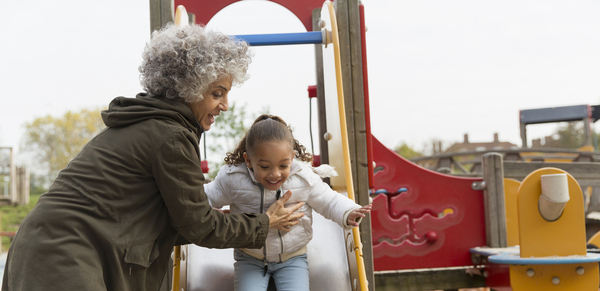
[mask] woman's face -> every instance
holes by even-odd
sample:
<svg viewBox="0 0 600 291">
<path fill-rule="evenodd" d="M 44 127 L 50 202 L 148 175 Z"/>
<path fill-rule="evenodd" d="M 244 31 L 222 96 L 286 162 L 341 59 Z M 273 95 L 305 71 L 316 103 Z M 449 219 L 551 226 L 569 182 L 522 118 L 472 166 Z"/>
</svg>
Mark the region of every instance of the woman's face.
<svg viewBox="0 0 600 291">
<path fill-rule="evenodd" d="M 188 105 L 194 114 L 204 131 L 208 131 L 213 123 L 215 122 L 215 118 L 223 111 L 228 111 L 228 93 L 232 87 L 232 78 L 229 76 L 216 81 L 210 85 L 208 90 L 202 94 L 204 99 L 193 103 L 189 103 Z"/>
</svg>

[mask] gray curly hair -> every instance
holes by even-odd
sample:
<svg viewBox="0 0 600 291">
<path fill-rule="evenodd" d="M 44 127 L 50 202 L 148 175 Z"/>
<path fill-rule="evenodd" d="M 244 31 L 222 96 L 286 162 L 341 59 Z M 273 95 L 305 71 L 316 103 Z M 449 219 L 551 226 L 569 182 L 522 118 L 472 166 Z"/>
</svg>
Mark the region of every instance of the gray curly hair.
<svg viewBox="0 0 600 291">
<path fill-rule="evenodd" d="M 163 28 L 153 32 L 150 42 L 146 45 L 143 55 L 143 61 L 139 68 L 141 84 L 149 95 L 154 96 L 162 95 L 174 99 L 182 99 L 189 104 L 203 99 L 202 94 L 206 92 L 212 83 L 224 77 L 231 77 L 234 85 L 241 84 L 249 78 L 247 71 L 252 55 L 246 42 L 233 39 L 219 32 L 209 31 L 198 25 L 193 25 L 182 27 L 169 23 Z"/>
</svg>

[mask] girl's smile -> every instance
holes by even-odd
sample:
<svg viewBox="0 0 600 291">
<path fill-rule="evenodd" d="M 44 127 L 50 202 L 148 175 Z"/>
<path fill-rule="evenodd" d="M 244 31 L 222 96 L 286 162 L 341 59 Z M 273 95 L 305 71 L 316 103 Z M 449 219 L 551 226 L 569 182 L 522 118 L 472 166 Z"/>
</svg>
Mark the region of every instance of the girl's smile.
<svg viewBox="0 0 600 291">
<path fill-rule="evenodd" d="M 253 170 L 256 180 L 269 190 L 275 190 L 279 189 L 289 176 L 294 154 L 292 147 L 289 141 L 273 141 L 271 142 L 264 142 L 256 146 L 255 151 L 249 156 L 246 152 L 243 154 L 247 167 Z"/>
</svg>

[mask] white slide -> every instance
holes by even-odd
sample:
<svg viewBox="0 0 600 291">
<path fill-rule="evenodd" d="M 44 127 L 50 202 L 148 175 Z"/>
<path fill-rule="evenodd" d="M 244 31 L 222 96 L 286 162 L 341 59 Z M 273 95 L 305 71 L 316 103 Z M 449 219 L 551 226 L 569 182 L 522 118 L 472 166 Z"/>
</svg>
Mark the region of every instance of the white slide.
<svg viewBox="0 0 600 291">
<path fill-rule="evenodd" d="M 313 211 L 313 239 L 308 245 L 308 255 L 310 278 L 310 290 L 346 291 L 352 290 L 346 251 L 345 235 L 343 229 L 338 225 Z M 194 245 L 188 245 L 186 257 L 187 265 L 186 271 L 187 285 L 186 291 L 212 291 L 216 290 L 233 291 L 233 262 L 233 249 L 212 249 L 204 248 Z"/>
</svg>

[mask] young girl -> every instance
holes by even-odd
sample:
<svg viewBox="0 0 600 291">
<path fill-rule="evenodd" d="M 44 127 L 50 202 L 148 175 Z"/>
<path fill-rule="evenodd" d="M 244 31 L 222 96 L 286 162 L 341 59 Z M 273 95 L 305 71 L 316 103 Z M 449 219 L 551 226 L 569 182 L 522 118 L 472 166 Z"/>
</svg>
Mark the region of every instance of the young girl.
<svg viewBox="0 0 600 291">
<path fill-rule="evenodd" d="M 221 168 L 214 182 L 205 185 L 205 190 L 212 206 L 218 208 L 229 205 L 231 213 L 262 213 L 284 193 L 291 191 L 292 195 L 286 204 L 305 203 L 298 211 L 303 212 L 304 216 L 296 221 L 291 221 L 284 230 L 270 229 L 264 247 L 260 249 L 235 249 L 234 255 L 235 261 L 235 290 L 263 291 L 267 289 L 270 276 L 273 276 L 278 291 L 295 290 L 309 290 L 309 277 L 306 245 L 312 238 L 312 209 L 345 228 L 356 227 L 363 216 L 371 210 L 371 205 L 362 207 L 346 197 L 332 190 L 308 164 L 313 157 L 294 138 L 291 130 L 280 117 L 269 115 L 260 115 L 233 152 L 228 153 L 225 159 L 226 165 Z M 329 167 L 321 165 L 321 169 Z"/>
</svg>

